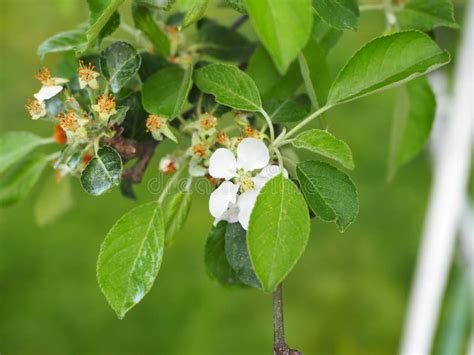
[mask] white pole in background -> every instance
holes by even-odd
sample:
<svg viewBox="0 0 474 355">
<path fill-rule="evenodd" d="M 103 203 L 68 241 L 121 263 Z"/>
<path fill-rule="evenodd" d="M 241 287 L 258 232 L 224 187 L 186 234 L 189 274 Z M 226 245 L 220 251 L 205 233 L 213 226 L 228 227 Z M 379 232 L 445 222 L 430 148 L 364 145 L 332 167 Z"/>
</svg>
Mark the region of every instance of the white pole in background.
<svg viewBox="0 0 474 355">
<path fill-rule="evenodd" d="M 470 1 L 466 6 L 465 28 L 457 57 L 452 105 L 442 138 L 439 143 L 442 147 L 438 154 L 434 167 L 432 188 L 417 265 L 413 282 L 400 350 L 400 355 L 429 355 L 437 322 L 440 304 L 445 287 L 453 252 L 456 236 L 459 229 L 461 217 L 464 208 L 472 145 L 472 126 L 474 122 L 473 60 L 474 50 L 474 5 Z"/>
</svg>

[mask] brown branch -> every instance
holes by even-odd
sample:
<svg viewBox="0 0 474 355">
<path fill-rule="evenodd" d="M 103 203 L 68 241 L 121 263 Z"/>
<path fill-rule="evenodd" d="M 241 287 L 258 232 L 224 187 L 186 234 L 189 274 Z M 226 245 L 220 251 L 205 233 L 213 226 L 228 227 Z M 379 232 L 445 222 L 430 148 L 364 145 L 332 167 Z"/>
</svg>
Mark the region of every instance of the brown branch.
<svg viewBox="0 0 474 355">
<path fill-rule="evenodd" d="M 303 355 L 298 350 L 292 349 L 286 344 L 285 339 L 284 325 L 283 308 L 283 287 L 280 283 L 277 288 L 273 294 L 273 318 L 274 334 L 273 355 Z"/>
<path fill-rule="evenodd" d="M 153 140 L 141 141 L 123 137 L 122 135 L 123 131 L 123 127 L 115 127 L 116 133 L 112 138 L 105 139 L 103 142 L 112 147 L 119 153 L 125 163 L 133 159 L 138 158 L 134 165 L 130 167 L 123 172 L 123 178 L 131 180 L 135 184 L 140 183 L 141 182 L 146 169 L 153 155 L 158 142 Z"/>
</svg>

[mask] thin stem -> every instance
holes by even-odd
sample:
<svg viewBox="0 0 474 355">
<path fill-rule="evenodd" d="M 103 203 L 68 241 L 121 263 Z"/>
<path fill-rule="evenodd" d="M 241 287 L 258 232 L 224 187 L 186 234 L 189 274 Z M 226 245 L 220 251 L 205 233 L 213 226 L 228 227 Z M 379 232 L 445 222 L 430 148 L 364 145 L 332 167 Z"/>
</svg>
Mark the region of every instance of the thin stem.
<svg viewBox="0 0 474 355">
<path fill-rule="evenodd" d="M 302 128 L 308 124 L 313 120 L 332 107 L 332 105 L 327 105 L 314 112 L 289 131 L 288 133 L 284 135 L 280 135 L 273 143 L 274 147 L 278 147 L 281 141 L 286 140 L 296 133 Z"/>
<path fill-rule="evenodd" d="M 282 345 L 286 345 L 285 340 L 284 326 L 283 303 L 283 289 L 282 284 L 279 284 L 273 294 L 273 318 L 274 340 L 274 351 L 282 347 Z"/>
<path fill-rule="evenodd" d="M 282 156 L 279 150 L 277 149 L 274 150 L 274 151 L 277 157 L 280 168 L 281 173 L 282 172 L 284 168 Z"/>
<path fill-rule="evenodd" d="M 273 125 L 270 117 L 266 111 L 262 108 L 260 111 L 260 112 L 264 117 L 268 125 L 270 133 L 270 137 L 272 144 L 275 140 L 275 134 Z"/>
<path fill-rule="evenodd" d="M 242 15 L 238 18 L 236 20 L 231 26 L 230 29 L 234 31 L 236 30 L 244 24 L 248 19 L 248 15 L 244 14 L 245 15 Z"/>
<path fill-rule="evenodd" d="M 171 178 L 167 183 L 164 188 L 160 195 L 160 196 L 157 201 L 157 203 L 161 205 L 164 201 L 172 187 L 177 181 L 181 174 L 185 169 L 187 166 L 187 164 L 183 164 L 183 165 Z"/>
<path fill-rule="evenodd" d="M 397 24 L 397 20 L 394 11 L 393 7 L 392 0 L 384 0 L 385 14 L 387 26 L 387 29 L 393 29 Z"/>
</svg>

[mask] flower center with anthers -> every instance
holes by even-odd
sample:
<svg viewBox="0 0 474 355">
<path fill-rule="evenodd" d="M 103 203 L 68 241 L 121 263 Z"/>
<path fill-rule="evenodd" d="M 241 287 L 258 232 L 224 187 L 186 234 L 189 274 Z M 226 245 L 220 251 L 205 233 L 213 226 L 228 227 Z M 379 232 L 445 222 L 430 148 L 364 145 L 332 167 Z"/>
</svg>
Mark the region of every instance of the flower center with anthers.
<svg viewBox="0 0 474 355">
<path fill-rule="evenodd" d="M 112 112 L 115 110 L 116 106 L 115 98 L 111 94 L 107 95 L 108 94 L 102 94 L 104 95 L 100 95 L 97 99 L 97 103 L 98 107 L 100 113 L 105 113 L 107 114 Z"/>
<path fill-rule="evenodd" d="M 148 118 L 146 124 L 147 130 L 148 132 L 152 132 L 157 130 L 160 129 L 163 124 L 163 118 L 159 117 L 161 116 L 151 114 Z"/>
<path fill-rule="evenodd" d="M 47 86 L 53 86 L 54 84 L 52 81 L 52 77 L 49 69 L 45 67 L 44 66 L 34 77 L 44 85 Z"/>
<path fill-rule="evenodd" d="M 81 81 L 88 82 L 94 79 L 94 73 L 95 66 L 90 63 L 86 66 L 85 66 L 83 61 L 80 61 L 80 66 L 77 71 L 80 79 Z"/>
<path fill-rule="evenodd" d="M 37 100 L 32 100 L 30 99 L 25 106 L 30 115 L 38 115 L 42 114 L 44 109 L 41 103 Z"/>
<path fill-rule="evenodd" d="M 67 112 L 63 112 L 57 115 L 57 118 L 59 121 L 60 126 L 63 130 L 68 131 L 75 132 L 79 127 L 78 118 L 77 114 L 74 111 L 70 110 Z"/>
</svg>

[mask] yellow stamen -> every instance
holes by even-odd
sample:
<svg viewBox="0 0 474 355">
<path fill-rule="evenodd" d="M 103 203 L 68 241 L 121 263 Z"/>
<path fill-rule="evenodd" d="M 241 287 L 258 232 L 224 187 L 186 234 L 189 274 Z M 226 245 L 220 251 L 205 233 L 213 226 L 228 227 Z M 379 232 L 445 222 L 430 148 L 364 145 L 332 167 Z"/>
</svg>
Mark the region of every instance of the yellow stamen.
<svg viewBox="0 0 474 355">
<path fill-rule="evenodd" d="M 29 99 L 26 104 L 25 107 L 28 113 L 32 116 L 40 115 L 44 112 L 44 108 L 42 104 L 37 100 L 33 100 Z"/>
<path fill-rule="evenodd" d="M 203 143 L 198 143 L 192 147 L 192 151 L 194 155 L 201 157 L 205 156 L 207 151 L 207 148 L 205 144 Z"/>
<path fill-rule="evenodd" d="M 200 126 L 202 129 L 207 130 L 211 129 L 215 127 L 217 123 L 217 119 L 213 116 L 207 112 L 202 115 L 201 116 L 199 120 Z"/>
<path fill-rule="evenodd" d="M 43 67 L 35 76 L 36 79 L 46 86 L 50 86 L 54 85 L 52 82 L 52 77 L 50 71 L 47 67 Z"/>
<path fill-rule="evenodd" d="M 147 130 L 148 132 L 152 132 L 157 130 L 161 128 L 164 123 L 164 119 L 158 115 L 150 114 L 148 117 L 146 124 Z"/>
<path fill-rule="evenodd" d="M 90 63 L 86 66 L 82 60 L 79 62 L 80 66 L 77 70 L 77 72 L 81 81 L 88 82 L 94 79 L 98 73 L 94 71 L 95 67 L 92 63 Z"/>
<path fill-rule="evenodd" d="M 59 121 L 60 126 L 63 130 L 68 131 L 74 132 L 79 128 L 78 117 L 76 113 L 72 110 L 70 110 L 66 112 L 62 112 L 56 116 Z"/>
</svg>

